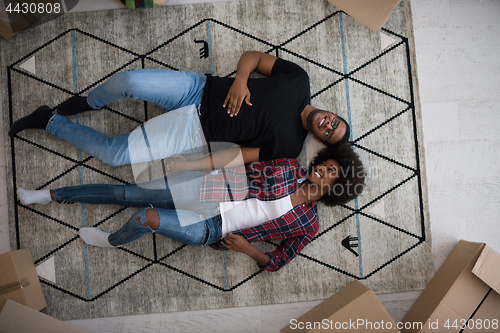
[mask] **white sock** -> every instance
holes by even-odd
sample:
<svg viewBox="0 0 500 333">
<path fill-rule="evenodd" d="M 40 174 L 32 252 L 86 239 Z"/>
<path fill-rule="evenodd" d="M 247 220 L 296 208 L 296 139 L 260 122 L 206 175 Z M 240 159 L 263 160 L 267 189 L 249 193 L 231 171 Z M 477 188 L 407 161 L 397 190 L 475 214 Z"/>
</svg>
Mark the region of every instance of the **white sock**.
<svg viewBox="0 0 500 333">
<path fill-rule="evenodd" d="M 45 205 L 52 201 L 50 194 L 50 190 L 49 189 L 43 190 L 26 190 L 22 188 L 18 188 L 17 193 L 20 200 L 22 204 L 27 205 L 29 205 L 35 203 Z"/>
<path fill-rule="evenodd" d="M 109 233 L 102 231 L 97 228 L 87 227 L 79 229 L 79 234 L 80 236 L 86 244 L 101 247 L 115 247 L 109 243 L 108 239 Z"/>
</svg>

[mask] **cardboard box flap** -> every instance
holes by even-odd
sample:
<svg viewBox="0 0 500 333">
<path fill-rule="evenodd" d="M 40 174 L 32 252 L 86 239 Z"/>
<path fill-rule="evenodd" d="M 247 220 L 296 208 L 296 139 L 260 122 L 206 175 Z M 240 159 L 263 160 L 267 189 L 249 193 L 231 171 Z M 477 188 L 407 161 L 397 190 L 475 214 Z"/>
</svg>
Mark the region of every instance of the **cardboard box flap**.
<svg viewBox="0 0 500 333">
<path fill-rule="evenodd" d="M 498 293 L 500 293 L 500 255 L 488 245 L 485 246 L 472 271 L 475 275 L 490 287 Z"/>
<path fill-rule="evenodd" d="M 0 268 L 1 266 L 0 274 L 0 310 L 4 303 L 6 298 L 10 298 L 22 303 L 27 303 L 27 301 L 23 288 L 28 287 L 30 283 L 27 278 L 21 278 L 18 271 L 15 260 L 14 256 L 11 254 L 14 252 L 8 252 L 0 255 Z M 22 253 L 26 254 L 26 250 Z"/>
<path fill-rule="evenodd" d="M 0 266 L 2 269 L 0 275 L 0 289 L 7 288 L 13 284 L 18 283 L 20 279 L 18 274 L 14 260 L 10 252 L 0 255 Z"/>
<path fill-rule="evenodd" d="M 405 316 L 402 321 L 412 323 L 416 322 L 425 323 L 440 306 L 443 300 L 447 295 L 450 303 L 456 302 L 453 295 L 448 293 L 457 287 L 457 280 L 466 276 L 474 277 L 471 271 L 483 251 L 485 243 L 477 243 L 460 240 L 419 297 Z M 419 328 L 401 330 L 407 333 L 420 332 Z"/>
<path fill-rule="evenodd" d="M 82 330 L 23 305 L 9 299 L 0 313 L 0 333 L 9 333 L 13 332 L 20 333 L 85 333 L 86 331 Z"/>
<path fill-rule="evenodd" d="M 373 323 L 390 322 L 392 329 L 388 328 L 380 331 L 387 332 L 400 332 L 396 329 L 396 325 L 392 319 L 371 289 L 358 281 L 353 282 L 305 314 L 294 320 L 294 323 L 290 322 L 289 326 L 282 329 L 280 333 L 303 332 L 322 332 L 327 329 L 333 330 L 335 323 L 346 324 L 350 327 L 344 328 L 340 331 L 365 332 L 373 332 Z"/>
<path fill-rule="evenodd" d="M 29 249 L 24 249 L 20 250 L 5 253 L 0 255 L 0 310 L 3 307 L 7 299 L 11 299 L 35 309 L 40 310 L 46 307 L 46 303 L 37 273 Z"/>
<path fill-rule="evenodd" d="M 298 318 L 298 321 L 307 322 L 314 321 L 314 318 L 328 318 L 339 311 L 360 296 L 365 293 L 370 291 L 370 289 L 357 280 L 355 280 L 322 303 L 317 306 L 311 311 Z"/>
<path fill-rule="evenodd" d="M 480 281 L 471 271 L 472 267 L 468 271 L 464 271 L 455 281 L 451 290 L 446 295 L 436 310 L 436 311 L 441 307 L 448 307 L 453 311 L 454 315 L 458 316 L 462 319 L 467 320 L 480 304 L 490 289 L 487 285 Z"/>
<path fill-rule="evenodd" d="M 476 312 L 473 318 L 475 319 L 479 318 L 485 319 L 489 318 L 494 319 L 498 319 L 500 306 L 500 294 L 491 291 L 486 298 L 481 306 Z"/>
<path fill-rule="evenodd" d="M 390 15 L 401 0 L 327 0 L 348 14 L 358 21 L 377 33 L 385 23 Z"/>
<path fill-rule="evenodd" d="M 380 301 L 371 289 L 369 289 L 344 307 L 336 313 L 334 317 L 330 317 L 334 322 L 345 323 L 352 321 L 356 321 L 356 332 L 362 333 L 369 332 L 371 333 L 379 331 L 388 333 L 389 332 L 399 332 L 391 317 L 380 302 Z M 372 325 L 377 322 L 392 323 L 383 328 Z M 343 331 L 350 332 L 352 331 L 351 326 L 346 330 L 342 329 Z"/>
</svg>

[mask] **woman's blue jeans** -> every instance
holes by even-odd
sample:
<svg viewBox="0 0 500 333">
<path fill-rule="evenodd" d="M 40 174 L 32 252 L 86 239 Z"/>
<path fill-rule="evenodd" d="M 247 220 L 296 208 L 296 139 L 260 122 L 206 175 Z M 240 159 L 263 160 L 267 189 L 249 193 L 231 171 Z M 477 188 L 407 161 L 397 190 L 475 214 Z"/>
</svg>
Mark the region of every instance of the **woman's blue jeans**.
<svg viewBox="0 0 500 333">
<path fill-rule="evenodd" d="M 116 185 L 98 184 L 67 187 L 54 190 L 54 201 L 77 202 L 95 204 L 114 204 L 131 207 L 144 207 L 151 206 L 151 208 L 142 208 L 125 223 L 120 230 L 111 234 L 108 239 L 112 245 L 119 246 L 139 239 L 146 233 L 153 232 L 188 245 L 208 245 L 220 240 L 222 235 L 222 222 L 218 203 L 199 203 L 199 195 L 204 173 L 198 172 L 186 172 L 172 175 L 168 177 L 168 183 L 166 177 L 142 184 Z M 143 226 L 146 221 L 146 209 L 153 209 L 158 213 L 160 221 L 159 226 L 156 230 Z"/>
<path fill-rule="evenodd" d="M 92 108 L 99 109 L 114 101 L 125 98 L 148 101 L 158 105 L 166 112 L 179 109 L 186 108 L 178 114 L 174 111 L 162 124 L 160 133 L 148 133 L 147 137 L 157 135 L 168 137 L 170 144 L 162 146 L 161 158 L 200 151 L 204 143 L 204 137 L 200 125 L 197 108 L 200 103 L 206 81 L 206 77 L 202 74 L 192 72 L 149 69 L 132 69 L 118 73 L 91 91 L 87 98 L 87 102 Z M 117 166 L 129 164 L 146 162 L 146 160 L 138 160 L 134 151 L 142 152 L 141 148 L 130 147 L 129 137 L 133 132 L 122 134 L 111 138 L 87 126 L 76 124 L 67 118 L 56 114 L 50 120 L 46 128 L 47 132 L 58 139 L 68 142 L 80 150 L 111 166 Z"/>
</svg>

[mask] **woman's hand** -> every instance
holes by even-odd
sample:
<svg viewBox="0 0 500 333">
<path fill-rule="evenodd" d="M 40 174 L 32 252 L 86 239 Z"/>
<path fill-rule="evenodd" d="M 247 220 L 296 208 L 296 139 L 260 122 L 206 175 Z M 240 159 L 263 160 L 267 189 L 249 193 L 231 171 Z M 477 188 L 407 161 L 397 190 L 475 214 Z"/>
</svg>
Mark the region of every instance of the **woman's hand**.
<svg viewBox="0 0 500 333">
<path fill-rule="evenodd" d="M 223 103 L 223 107 L 227 107 L 227 113 L 232 117 L 238 115 L 240 108 L 244 100 L 247 105 L 252 106 L 250 102 L 250 92 L 247 86 L 247 80 L 243 78 L 239 78 L 237 77 L 230 88 L 228 93 Z"/>
<path fill-rule="evenodd" d="M 222 245 L 228 249 L 243 253 L 247 255 L 257 262 L 259 265 L 264 266 L 268 265 L 270 259 L 268 254 L 263 253 L 258 250 L 246 240 L 243 236 L 239 235 L 235 235 L 228 233 L 226 237 L 221 241 Z"/>
<path fill-rule="evenodd" d="M 226 237 L 222 240 L 222 244 L 228 249 L 235 250 L 233 251 L 241 252 L 246 254 L 248 250 L 249 250 L 251 246 L 253 248 L 250 244 L 243 236 L 239 235 L 234 235 L 230 233 L 228 233 Z"/>
<path fill-rule="evenodd" d="M 169 175 L 180 172 L 189 171 L 190 171 L 190 162 L 183 156 L 176 156 L 166 159 L 165 166 L 167 175 Z"/>
</svg>

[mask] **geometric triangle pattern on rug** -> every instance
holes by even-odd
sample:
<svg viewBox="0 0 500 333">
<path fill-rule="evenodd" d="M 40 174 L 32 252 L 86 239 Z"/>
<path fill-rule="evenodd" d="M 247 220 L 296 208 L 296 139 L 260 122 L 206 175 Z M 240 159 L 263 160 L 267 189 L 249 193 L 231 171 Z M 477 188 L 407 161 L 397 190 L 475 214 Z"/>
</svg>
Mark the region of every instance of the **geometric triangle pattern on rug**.
<svg viewBox="0 0 500 333">
<path fill-rule="evenodd" d="M 56 283 L 55 262 L 54 257 L 52 257 L 47 260 L 43 262 L 37 266 L 36 267 L 37 274 L 41 277 L 55 284 Z"/>
<path fill-rule="evenodd" d="M 315 71 L 329 73 L 330 80 L 316 80 L 311 74 L 311 101 L 323 104 L 329 94 L 336 94 L 347 110 L 346 117 L 352 129 L 350 140 L 369 172 L 367 192 L 354 201 L 334 210 L 320 205 L 319 214 L 321 225 L 319 233 L 294 261 L 302 260 L 355 279 L 366 280 L 397 261 L 426 241 L 424 202 L 412 72 L 409 39 L 384 27 L 385 44 L 381 48 L 380 39 L 366 42 L 375 53 L 365 52 L 366 59 L 352 59 L 349 49 L 351 26 L 344 23 L 346 16 L 342 11 L 335 11 L 297 33 L 278 42 L 267 40 L 213 18 L 206 18 L 146 52 L 141 52 L 79 29 L 69 29 L 11 64 L 7 67 L 10 123 L 23 115 L 13 116 L 12 96 L 24 81 L 39 86 L 41 91 L 51 91 L 59 103 L 74 95 L 84 95 L 117 72 L 130 68 L 146 68 L 187 69 L 229 77 L 234 76 L 235 71 L 221 72 L 212 61 L 212 52 L 218 48 L 214 32 L 236 35 L 257 49 L 296 62 L 310 73 Z M 75 287 L 74 281 L 64 281 L 52 275 L 41 274 L 43 284 L 86 302 L 93 302 L 152 268 L 170 271 L 199 282 L 201 286 L 225 292 L 234 291 L 263 272 L 256 267 L 251 271 L 238 271 L 230 267 L 234 253 L 223 252 L 224 267 L 212 275 L 185 264 L 183 256 L 187 246 L 152 235 L 151 246 L 129 245 L 105 252 L 96 252 L 78 242 L 78 229 L 82 226 L 102 227 L 115 230 L 134 209 L 113 206 L 94 212 L 83 204 L 68 205 L 69 215 L 79 217 L 75 220 L 60 217 L 57 208 L 22 205 L 15 196 L 16 248 L 25 247 L 30 240 L 21 238 L 30 233 L 37 234 L 36 230 L 29 230 L 18 221 L 20 210 L 48 223 L 47 229 L 57 230 L 59 237 L 45 248 L 36 249 L 35 264 L 55 269 L 58 257 L 71 252 L 84 270 L 77 278 L 86 288 Z M 53 167 L 36 187 L 40 189 L 49 188 L 65 178 L 84 184 L 89 176 L 107 182 L 126 184 L 133 181 L 126 170 L 115 170 L 80 152 L 65 153 L 57 146 L 63 144 L 39 137 L 32 138 L 21 133 L 12 138 L 13 187 L 17 188 L 17 180 L 24 172 L 16 163 L 16 148 L 30 149 L 54 160 Z M 317 28 L 326 24 L 340 26 L 335 48 L 330 59 L 320 59 L 314 52 L 302 53 L 304 43 L 309 43 Z M 107 120 L 97 117 L 93 121 L 126 124 L 124 128 L 132 128 L 152 118 L 156 112 L 146 102 L 132 114 L 112 105 L 104 107 Z M 99 44 L 97 57 L 108 57 L 110 66 L 99 72 L 83 73 L 82 68 L 93 59 L 79 59 L 79 48 L 90 48 Z M 188 44 L 192 53 L 207 61 L 190 69 L 180 59 L 169 59 L 169 50 L 177 43 Z M 73 70 L 56 81 L 51 75 L 55 62 L 51 62 L 50 49 L 72 52 L 72 63 L 59 65 Z M 97 260 L 108 262 L 110 272 L 104 272 L 106 284 L 97 288 L 93 286 L 92 264 Z M 379 105 L 386 109 L 383 117 L 378 113 L 360 118 L 355 110 L 372 108 L 377 109 Z M 127 263 L 128 274 L 114 273 L 112 266 L 116 260 Z M 273 242 L 254 244 L 261 250 L 269 251 L 279 244 Z M 202 255 L 209 259 L 221 255 L 218 251 L 202 248 Z M 341 255 L 333 258 L 319 248 L 329 247 Z M 394 88 L 390 82 L 396 74 L 405 83 Z M 381 61 L 398 65 L 398 71 L 379 65 Z M 401 240 L 396 243 L 383 243 L 394 238 Z M 384 251 L 374 251 L 382 242 Z M 76 121 L 90 121 L 85 118 L 76 116 Z M 112 59 L 121 59 L 117 64 Z"/>
</svg>

